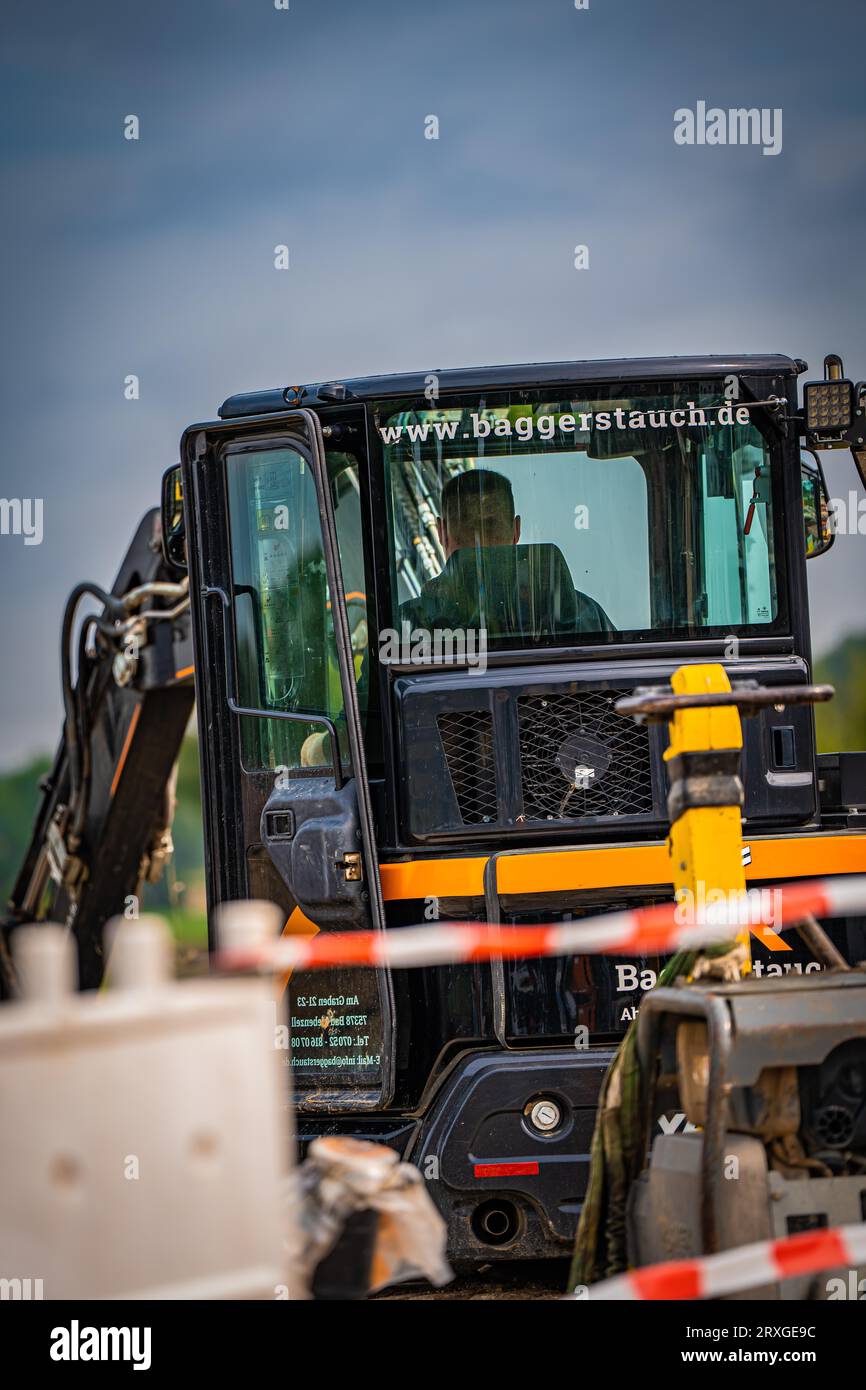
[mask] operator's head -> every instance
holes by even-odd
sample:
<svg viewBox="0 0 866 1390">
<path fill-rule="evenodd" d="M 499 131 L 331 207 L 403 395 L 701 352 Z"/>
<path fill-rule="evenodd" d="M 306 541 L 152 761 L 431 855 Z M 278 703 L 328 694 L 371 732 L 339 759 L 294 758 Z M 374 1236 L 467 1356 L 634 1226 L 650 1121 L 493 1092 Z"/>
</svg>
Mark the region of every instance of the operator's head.
<svg viewBox="0 0 866 1390">
<path fill-rule="evenodd" d="M 486 546 L 517 544 L 520 536 L 520 517 L 516 516 L 511 483 L 505 476 L 488 469 L 469 469 L 449 479 L 443 488 L 441 502 L 442 512 L 438 527 L 446 558 L 460 548 L 477 545 Z"/>
</svg>

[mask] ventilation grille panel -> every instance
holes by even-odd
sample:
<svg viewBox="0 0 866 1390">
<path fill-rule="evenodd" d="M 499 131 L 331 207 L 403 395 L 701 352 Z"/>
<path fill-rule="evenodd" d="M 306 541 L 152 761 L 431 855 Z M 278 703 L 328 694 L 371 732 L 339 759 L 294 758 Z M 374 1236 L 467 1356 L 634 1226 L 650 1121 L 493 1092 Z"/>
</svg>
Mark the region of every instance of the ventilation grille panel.
<svg viewBox="0 0 866 1390">
<path fill-rule="evenodd" d="M 498 816 L 493 749 L 492 716 L 488 710 L 478 710 L 442 713 L 438 715 L 437 724 L 461 818 L 465 825 L 477 825 L 497 822 Z"/>
<path fill-rule="evenodd" d="M 519 736 L 525 822 L 551 820 L 563 821 L 640 816 L 654 812 L 648 729 L 618 715 L 614 709 L 615 702 L 630 691 L 604 690 L 525 695 L 518 698 Z"/>
</svg>

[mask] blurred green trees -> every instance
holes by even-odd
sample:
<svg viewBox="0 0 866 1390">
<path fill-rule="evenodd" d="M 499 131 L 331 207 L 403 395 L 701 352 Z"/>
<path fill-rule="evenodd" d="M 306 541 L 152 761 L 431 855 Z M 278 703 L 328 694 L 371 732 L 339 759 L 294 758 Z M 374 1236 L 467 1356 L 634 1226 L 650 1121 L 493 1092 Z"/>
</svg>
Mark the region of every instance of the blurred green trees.
<svg viewBox="0 0 866 1390">
<path fill-rule="evenodd" d="M 849 637 L 820 661 L 816 662 L 813 675 L 816 682 L 832 684 L 836 689 L 836 697 L 827 704 L 818 706 L 816 710 L 818 752 L 833 752 L 866 749 L 866 634 Z"/>
</svg>

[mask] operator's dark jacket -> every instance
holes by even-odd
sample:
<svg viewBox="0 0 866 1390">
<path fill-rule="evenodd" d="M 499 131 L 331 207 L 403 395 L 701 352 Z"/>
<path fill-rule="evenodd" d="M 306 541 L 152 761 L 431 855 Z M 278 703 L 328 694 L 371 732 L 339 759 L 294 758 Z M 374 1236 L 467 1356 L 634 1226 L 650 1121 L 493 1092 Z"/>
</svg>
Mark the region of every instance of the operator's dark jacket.
<svg viewBox="0 0 866 1390">
<path fill-rule="evenodd" d="M 452 553 L 439 576 L 428 581 L 419 596 L 401 604 L 400 619 L 426 631 L 460 628 L 486 632 L 489 637 L 525 637 L 564 636 L 576 632 L 610 633 L 616 630 L 598 601 L 576 589 L 563 554 L 556 545 L 540 543 L 477 548 L 465 547 Z"/>
</svg>

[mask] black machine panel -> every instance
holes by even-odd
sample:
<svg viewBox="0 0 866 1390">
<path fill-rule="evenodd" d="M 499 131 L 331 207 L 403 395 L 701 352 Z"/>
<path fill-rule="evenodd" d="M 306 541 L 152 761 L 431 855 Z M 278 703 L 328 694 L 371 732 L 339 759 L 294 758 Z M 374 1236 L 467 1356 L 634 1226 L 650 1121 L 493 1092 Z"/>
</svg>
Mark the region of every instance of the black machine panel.
<svg viewBox="0 0 866 1390">
<path fill-rule="evenodd" d="M 657 835 L 666 824 L 665 728 L 642 726 L 615 713 L 615 701 L 644 685 L 666 685 L 675 667 L 669 663 L 620 660 L 528 668 L 418 673 L 397 677 L 395 691 L 403 773 L 402 826 L 406 843 L 501 836 L 504 830 L 529 837 L 559 831 L 595 839 L 637 834 Z M 812 716 L 807 706 L 769 711 L 744 722 L 745 817 L 748 824 L 781 825 L 806 822 L 817 811 Z M 731 679 L 782 685 L 808 679 L 805 662 L 785 658 L 761 663 L 744 661 L 727 665 Z"/>
</svg>

